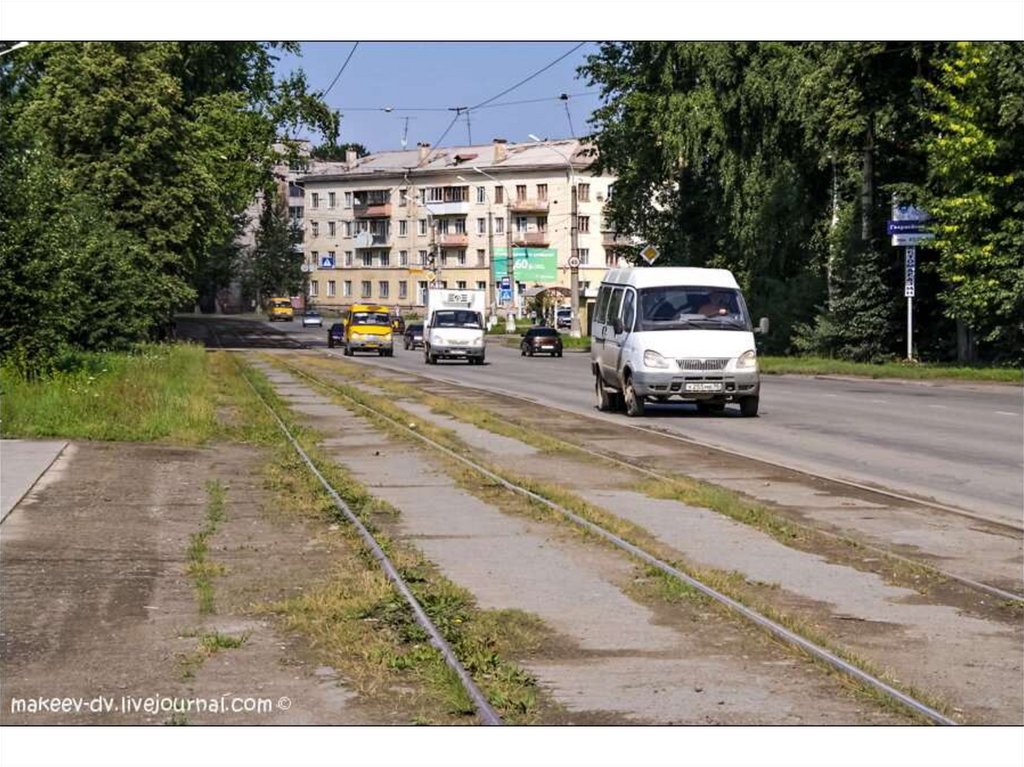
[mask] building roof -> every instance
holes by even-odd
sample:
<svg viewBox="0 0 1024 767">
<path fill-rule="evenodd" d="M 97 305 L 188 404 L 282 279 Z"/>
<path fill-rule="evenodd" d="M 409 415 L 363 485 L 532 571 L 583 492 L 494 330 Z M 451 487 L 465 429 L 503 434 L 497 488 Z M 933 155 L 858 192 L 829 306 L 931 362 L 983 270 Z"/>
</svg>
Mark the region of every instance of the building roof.
<svg viewBox="0 0 1024 767">
<path fill-rule="evenodd" d="M 420 161 L 420 147 L 409 150 L 393 150 L 378 152 L 357 159 L 351 166 L 344 162 L 319 163 L 312 171 L 298 179 L 302 182 L 340 180 L 345 178 L 402 175 L 417 175 L 441 172 L 472 172 L 472 167 L 477 166 L 489 173 L 565 167 L 567 158 L 577 171 L 586 169 L 595 159 L 596 149 L 578 139 L 559 139 L 538 143 L 490 143 L 481 145 L 429 148 L 425 163 Z M 501 145 L 505 155 L 498 159 Z"/>
</svg>

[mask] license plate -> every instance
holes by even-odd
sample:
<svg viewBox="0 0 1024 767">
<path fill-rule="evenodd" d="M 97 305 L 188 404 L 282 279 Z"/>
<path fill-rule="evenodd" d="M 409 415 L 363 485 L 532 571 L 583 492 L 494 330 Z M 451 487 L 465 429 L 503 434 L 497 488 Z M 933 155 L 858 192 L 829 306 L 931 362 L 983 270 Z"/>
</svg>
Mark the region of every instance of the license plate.
<svg viewBox="0 0 1024 767">
<path fill-rule="evenodd" d="M 686 383 L 684 387 L 684 391 L 691 392 L 718 392 L 723 390 L 723 383 Z"/>
<path fill-rule="evenodd" d="M 460 349 L 455 349 L 450 352 L 450 353 L 454 355 L 460 355 L 465 354 L 465 351 Z"/>
</svg>

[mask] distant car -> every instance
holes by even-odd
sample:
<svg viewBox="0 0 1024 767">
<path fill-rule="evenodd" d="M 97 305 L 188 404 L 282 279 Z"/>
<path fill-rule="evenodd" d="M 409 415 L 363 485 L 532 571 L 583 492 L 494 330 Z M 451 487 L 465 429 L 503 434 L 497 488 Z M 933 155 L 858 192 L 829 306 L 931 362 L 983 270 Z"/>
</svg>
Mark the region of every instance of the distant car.
<svg viewBox="0 0 1024 767">
<path fill-rule="evenodd" d="M 401 317 L 393 317 L 391 320 L 391 326 L 394 333 L 401 334 L 405 333 L 405 320 Z"/>
<path fill-rule="evenodd" d="M 318 312 L 311 310 L 306 310 L 302 316 L 302 327 L 306 327 L 312 326 L 323 327 L 323 318 Z"/>
<path fill-rule="evenodd" d="M 571 322 L 572 314 L 571 309 L 558 309 L 556 312 L 556 328 L 561 329 L 567 329 L 571 328 Z"/>
<path fill-rule="evenodd" d="M 563 357 L 563 344 L 561 338 L 556 329 L 547 327 L 533 327 L 524 334 L 520 345 L 521 351 L 521 356 L 533 356 L 538 353 L 546 353 L 552 356 Z"/>
<path fill-rule="evenodd" d="M 342 323 L 335 323 L 330 326 L 327 336 L 328 347 L 331 348 L 344 343 L 344 327 Z"/>
<path fill-rule="evenodd" d="M 419 347 L 423 347 L 424 343 L 423 334 L 423 323 L 412 323 L 406 326 L 404 333 L 404 348 L 407 350 Z"/>
</svg>

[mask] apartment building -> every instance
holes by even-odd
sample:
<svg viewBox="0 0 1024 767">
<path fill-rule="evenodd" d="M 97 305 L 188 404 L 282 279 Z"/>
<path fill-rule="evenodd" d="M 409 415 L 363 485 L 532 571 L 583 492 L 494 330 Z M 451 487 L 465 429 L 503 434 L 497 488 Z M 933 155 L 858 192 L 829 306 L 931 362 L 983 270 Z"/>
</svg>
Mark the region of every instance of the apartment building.
<svg viewBox="0 0 1024 767">
<path fill-rule="evenodd" d="M 512 145 L 498 138 L 490 144 L 436 149 L 422 143 L 414 150 L 381 152 L 357 159 L 352 152 L 344 163 L 323 163 L 296 181 L 305 189 L 303 246 L 309 278 L 309 302 L 324 309 L 366 300 L 412 310 L 423 307 L 428 286 L 486 289 L 490 306 L 509 309 L 514 285 L 517 305 L 521 307 L 525 297 L 545 288 L 560 287 L 567 296 L 570 279 L 572 206 L 571 181 L 576 183 L 580 301 L 594 295 L 605 271 L 619 265 L 614 234 L 603 230 L 603 205 L 611 193 L 614 178 L 590 172 L 591 159 L 578 139 Z"/>
</svg>

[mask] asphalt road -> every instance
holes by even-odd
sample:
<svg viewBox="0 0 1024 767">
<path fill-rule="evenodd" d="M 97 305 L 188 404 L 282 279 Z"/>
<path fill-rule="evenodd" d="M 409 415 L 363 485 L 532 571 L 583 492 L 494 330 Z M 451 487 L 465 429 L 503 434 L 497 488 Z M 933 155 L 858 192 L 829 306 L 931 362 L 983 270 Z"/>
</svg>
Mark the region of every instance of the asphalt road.
<svg viewBox="0 0 1024 767">
<path fill-rule="evenodd" d="M 934 500 L 995 518 L 1024 524 L 1024 394 L 1020 388 L 1005 385 L 921 383 L 766 375 L 762 380 L 760 418 L 741 418 L 737 406 L 729 406 L 723 415 L 701 416 L 691 405 L 677 404 L 649 407 L 647 421 L 699 441 L 812 472 L 852 480 Z M 468 385 L 511 392 L 550 405 L 595 415 L 589 354 L 568 353 L 562 358 L 521 358 L 518 351 L 493 342 L 488 346 L 487 364 L 478 367 L 455 361 L 427 367 L 421 351 L 407 352 L 399 347 L 391 359 L 368 356 L 354 358 L 369 364 L 400 369 Z M 326 346 L 326 330 L 277 325 L 273 326 L 314 346 Z"/>
</svg>

